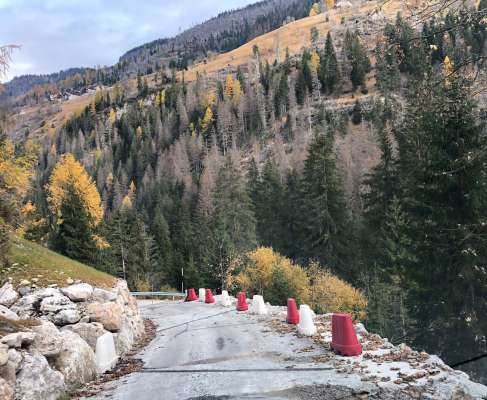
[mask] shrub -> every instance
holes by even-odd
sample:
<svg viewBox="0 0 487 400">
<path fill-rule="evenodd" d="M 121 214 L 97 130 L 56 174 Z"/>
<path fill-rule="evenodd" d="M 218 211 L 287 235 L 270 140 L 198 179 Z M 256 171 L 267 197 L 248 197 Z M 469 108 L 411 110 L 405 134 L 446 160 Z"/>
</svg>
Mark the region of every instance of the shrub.
<svg viewBox="0 0 487 400">
<path fill-rule="evenodd" d="M 310 306 L 318 313 L 350 313 L 355 320 L 363 320 L 366 316 L 367 300 L 362 292 L 334 275 L 329 271 L 323 268 L 316 262 L 312 262 L 307 272 L 311 283 L 310 294 Z"/>
<path fill-rule="evenodd" d="M 293 264 L 290 260 L 269 248 L 261 247 L 247 254 L 241 271 L 234 280 L 236 287 L 242 290 L 248 291 L 250 295 L 257 294 L 263 295 L 266 300 L 275 305 L 285 305 L 288 297 L 294 297 L 298 303 L 308 302 L 309 296 L 309 280 L 303 268 L 297 264 Z"/>
</svg>

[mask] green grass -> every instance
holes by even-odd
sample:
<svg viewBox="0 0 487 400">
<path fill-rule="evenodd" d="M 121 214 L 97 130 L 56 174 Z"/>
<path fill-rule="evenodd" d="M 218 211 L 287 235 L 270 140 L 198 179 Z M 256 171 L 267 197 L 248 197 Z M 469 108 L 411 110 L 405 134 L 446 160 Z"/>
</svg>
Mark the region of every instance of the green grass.
<svg viewBox="0 0 487 400">
<path fill-rule="evenodd" d="M 12 277 L 13 284 L 16 286 L 23 280 L 28 280 L 38 286 L 44 286 L 55 284 L 61 286 L 67 286 L 69 279 L 83 281 L 99 287 L 113 287 L 116 279 L 112 276 L 88 266 L 63 256 L 35 243 L 13 236 L 8 258 L 11 266 L 0 271 L 0 284 Z"/>
</svg>

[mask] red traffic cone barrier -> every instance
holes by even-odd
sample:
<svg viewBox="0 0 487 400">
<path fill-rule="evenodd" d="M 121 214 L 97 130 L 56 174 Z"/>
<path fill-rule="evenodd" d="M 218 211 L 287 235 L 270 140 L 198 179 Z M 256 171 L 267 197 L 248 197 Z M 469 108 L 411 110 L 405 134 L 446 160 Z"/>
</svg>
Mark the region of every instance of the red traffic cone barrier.
<svg viewBox="0 0 487 400">
<path fill-rule="evenodd" d="M 286 322 L 290 324 L 298 324 L 299 322 L 299 315 L 297 306 L 296 302 L 294 298 L 288 298 L 287 303 L 287 317 Z"/>
<path fill-rule="evenodd" d="M 362 347 L 358 340 L 352 321 L 351 314 L 333 314 L 332 319 L 332 337 L 331 348 L 341 355 L 348 356 L 356 356 L 362 354 Z"/>
<path fill-rule="evenodd" d="M 248 309 L 248 305 L 246 301 L 246 296 L 245 292 L 239 292 L 237 298 L 238 299 L 237 304 L 237 311 L 247 311 Z"/>
<path fill-rule="evenodd" d="M 213 295 L 211 289 L 206 289 L 205 302 L 206 304 L 210 304 L 215 303 L 215 300 Z"/>
<path fill-rule="evenodd" d="M 198 298 L 196 295 L 195 290 L 194 288 L 191 288 L 187 290 L 187 296 L 185 300 L 187 302 L 195 301 L 199 299 Z"/>
</svg>

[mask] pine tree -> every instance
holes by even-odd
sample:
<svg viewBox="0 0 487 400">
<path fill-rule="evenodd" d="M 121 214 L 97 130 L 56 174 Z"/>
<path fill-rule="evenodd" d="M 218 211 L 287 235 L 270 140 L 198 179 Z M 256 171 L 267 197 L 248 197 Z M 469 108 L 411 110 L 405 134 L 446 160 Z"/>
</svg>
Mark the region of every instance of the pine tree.
<svg viewBox="0 0 487 400">
<path fill-rule="evenodd" d="M 326 40 L 325 49 L 324 53 L 321 59 L 320 74 L 320 78 L 322 86 L 324 92 L 329 94 L 333 93 L 340 80 L 339 67 L 337 58 L 332 39 L 330 32 L 328 32 Z"/>
<path fill-rule="evenodd" d="M 272 247 L 279 250 L 283 247 L 280 242 L 280 235 L 282 231 L 282 215 L 281 215 L 283 196 L 283 188 L 277 166 L 273 159 L 269 158 L 264 167 L 259 181 L 257 187 L 254 211 L 255 210 L 257 238 L 260 245 L 268 247 Z"/>
<path fill-rule="evenodd" d="M 401 77 L 396 52 L 396 46 L 382 45 L 378 43 L 375 50 L 376 60 L 376 84 L 383 94 L 398 89 L 401 83 Z"/>
<path fill-rule="evenodd" d="M 309 146 L 303 177 L 303 196 L 302 211 L 304 215 L 302 222 L 304 237 L 304 244 L 307 259 L 318 259 L 321 264 L 334 269 L 343 276 L 349 276 L 351 267 L 346 260 L 347 249 L 346 234 L 347 217 L 343 191 L 341 181 L 338 175 L 333 147 L 333 136 L 317 133 Z"/>
<path fill-rule="evenodd" d="M 212 218 L 213 242 L 213 279 L 223 287 L 229 265 L 236 255 L 252 248 L 256 244 L 255 229 L 255 219 L 245 180 L 237 163 L 232 157 L 227 156 L 219 174 L 214 194 L 215 212 Z"/>
<path fill-rule="evenodd" d="M 154 269 L 151 273 L 151 279 L 156 283 L 156 287 L 159 287 L 169 281 L 171 277 L 175 275 L 173 259 L 173 251 L 168 224 L 163 214 L 160 210 L 157 210 L 152 222 L 150 231 L 151 235 L 154 239 L 155 248 L 154 250 L 156 258 L 156 264 Z"/>
<path fill-rule="evenodd" d="M 370 61 L 367 55 L 366 48 L 362 44 L 359 36 L 357 32 L 352 33 L 347 30 L 345 40 L 345 49 L 347 57 L 351 65 L 350 77 L 354 90 L 358 87 L 365 84 L 365 75 L 371 71 L 371 66 Z"/>
<path fill-rule="evenodd" d="M 441 354 L 447 350 L 448 360 L 454 360 L 482 352 L 481 344 L 473 338 L 481 332 L 487 331 L 485 318 L 479 317 L 487 311 L 485 292 L 486 277 L 478 266 L 486 263 L 486 227 L 485 164 L 486 144 L 482 126 L 476 117 L 476 105 L 469 94 L 469 83 L 460 77 L 442 83 L 442 76 L 433 75 L 416 90 L 409 100 L 406 118 L 397 135 L 399 147 L 399 171 L 402 193 L 402 208 L 408 221 L 408 233 L 418 261 L 408 268 L 408 277 L 413 283 L 409 298 L 418 329 L 413 331 L 415 342 Z M 424 326 L 434 327 L 441 326 L 433 335 Z"/>
<path fill-rule="evenodd" d="M 74 186 L 69 185 L 64 196 L 60 206 L 61 218 L 51 240 L 53 248 L 62 254 L 75 260 L 92 265 L 94 261 L 96 253 L 96 246 L 93 237 L 93 225 L 92 216 L 87 212 L 83 202 L 78 192 Z"/>
</svg>

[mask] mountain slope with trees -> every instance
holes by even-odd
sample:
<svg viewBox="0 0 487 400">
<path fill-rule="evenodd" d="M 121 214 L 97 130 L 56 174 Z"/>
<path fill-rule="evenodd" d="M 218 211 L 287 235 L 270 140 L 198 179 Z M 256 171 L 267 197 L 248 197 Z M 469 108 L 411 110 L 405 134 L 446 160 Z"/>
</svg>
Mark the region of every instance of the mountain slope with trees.
<svg viewBox="0 0 487 400">
<path fill-rule="evenodd" d="M 247 64 L 209 74 L 199 73 L 188 82 L 174 64 L 170 74 L 140 75 L 129 91 L 100 90 L 88 106 L 52 135 L 41 138 L 33 185 L 23 202 L 32 202 L 18 223 L 26 236 L 107 272 L 126 278 L 132 289 L 190 286 L 237 289 L 252 253 L 259 246 L 270 247 L 308 271 L 327 269 L 362 290 L 368 298 L 367 326 L 396 342 L 405 341 L 439 354 L 451 363 L 487 352 L 485 239 L 486 182 L 485 167 L 485 103 L 480 95 L 485 76 L 486 27 L 481 3 L 477 8 L 456 8 L 426 19 L 399 14 L 389 21 L 380 10 L 357 23 L 348 18 L 325 34 L 314 28 L 308 32 L 309 44 L 296 54 L 284 50 L 285 57 L 274 60 L 255 45 Z M 288 273 L 273 274 L 274 287 L 291 287 Z M 482 362 L 466 366 L 480 380 L 486 369 Z M 18 157 L 26 155 L 27 145 L 17 144 Z"/>
</svg>

